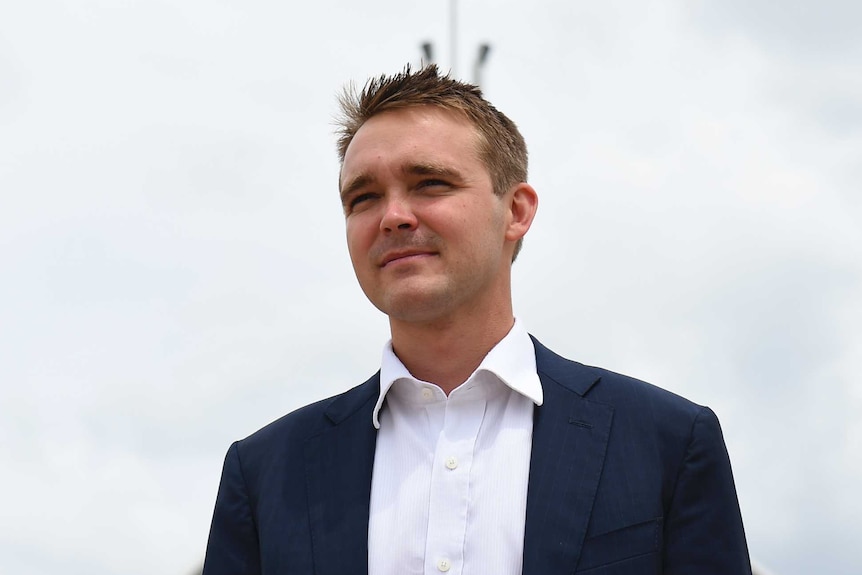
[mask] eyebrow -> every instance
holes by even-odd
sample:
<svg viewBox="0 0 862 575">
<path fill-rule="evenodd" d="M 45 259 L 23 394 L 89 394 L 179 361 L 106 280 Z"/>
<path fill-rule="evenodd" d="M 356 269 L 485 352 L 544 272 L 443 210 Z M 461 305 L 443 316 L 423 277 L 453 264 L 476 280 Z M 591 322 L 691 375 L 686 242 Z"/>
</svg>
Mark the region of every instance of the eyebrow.
<svg viewBox="0 0 862 575">
<path fill-rule="evenodd" d="M 407 166 L 402 170 L 404 174 L 437 176 L 455 179 L 461 179 L 460 173 L 456 170 L 437 164 L 423 163 L 421 164 L 414 164 Z"/>
</svg>

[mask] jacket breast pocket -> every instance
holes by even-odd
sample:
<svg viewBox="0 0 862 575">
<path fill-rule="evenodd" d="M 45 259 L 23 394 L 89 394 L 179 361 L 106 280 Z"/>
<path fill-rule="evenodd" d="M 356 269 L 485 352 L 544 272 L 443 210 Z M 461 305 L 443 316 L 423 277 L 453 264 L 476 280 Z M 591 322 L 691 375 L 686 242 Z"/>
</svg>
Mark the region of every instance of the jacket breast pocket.
<svg viewBox="0 0 862 575">
<path fill-rule="evenodd" d="M 635 572 L 644 575 L 660 572 L 660 551 L 662 547 L 662 518 L 657 518 L 617 529 L 587 538 L 583 545 L 576 571 L 577 574 L 592 575 Z M 622 568 L 618 571 L 610 568 L 617 564 Z"/>
</svg>

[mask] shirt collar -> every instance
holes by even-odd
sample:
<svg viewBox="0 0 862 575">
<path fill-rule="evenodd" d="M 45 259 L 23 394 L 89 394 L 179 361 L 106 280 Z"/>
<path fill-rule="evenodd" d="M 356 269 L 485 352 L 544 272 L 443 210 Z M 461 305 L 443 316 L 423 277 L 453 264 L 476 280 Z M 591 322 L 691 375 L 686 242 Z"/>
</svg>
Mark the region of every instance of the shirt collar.
<svg viewBox="0 0 862 575">
<path fill-rule="evenodd" d="M 536 371 L 535 349 L 532 341 L 522 324 L 516 319 L 513 326 L 506 336 L 490 350 L 474 373 L 481 371 L 487 371 L 493 374 L 510 389 L 526 397 L 540 407 L 543 402 L 543 394 L 540 380 Z M 380 393 L 373 412 L 373 423 L 376 429 L 380 429 L 379 414 L 387 394 L 395 382 L 403 378 L 417 381 L 394 353 L 391 338 L 384 347 L 382 356 L 380 376 Z"/>
</svg>

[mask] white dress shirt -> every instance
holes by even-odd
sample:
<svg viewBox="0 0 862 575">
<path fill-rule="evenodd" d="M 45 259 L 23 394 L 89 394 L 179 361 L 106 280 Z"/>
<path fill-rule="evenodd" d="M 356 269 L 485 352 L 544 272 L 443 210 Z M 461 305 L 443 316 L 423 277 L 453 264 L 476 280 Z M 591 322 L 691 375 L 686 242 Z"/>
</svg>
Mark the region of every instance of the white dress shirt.
<svg viewBox="0 0 862 575">
<path fill-rule="evenodd" d="M 380 377 L 381 389 L 372 422 L 379 429 L 373 470 L 369 527 L 369 575 L 488 575 L 521 575 L 524 528 L 533 421 L 533 407 L 542 403 L 542 388 L 536 372 L 535 349 L 525 329 L 517 321 L 508 334 L 487 355 L 474 373 L 448 396 L 437 385 L 415 379 L 395 355 L 390 341 L 384 348 Z"/>
</svg>

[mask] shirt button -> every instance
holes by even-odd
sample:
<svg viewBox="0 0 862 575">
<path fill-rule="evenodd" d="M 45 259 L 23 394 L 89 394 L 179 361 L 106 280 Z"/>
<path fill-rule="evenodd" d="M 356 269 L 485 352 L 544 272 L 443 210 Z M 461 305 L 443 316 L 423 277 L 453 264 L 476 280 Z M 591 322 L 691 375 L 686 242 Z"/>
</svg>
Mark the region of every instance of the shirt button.
<svg viewBox="0 0 862 575">
<path fill-rule="evenodd" d="M 448 469 L 453 470 L 457 468 L 458 464 L 457 458 L 451 456 L 446 459 L 446 460 L 445 464 Z"/>
<path fill-rule="evenodd" d="M 422 396 L 425 400 L 429 400 L 432 399 L 433 395 L 433 391 L 429 388 L 423 388 L 422 391 Z"/>
<path fill-rule="evenodd" d="M 450 562 L 446 559 L 440 559 L 437 563 L 437 567 L 439 571 L 443 572 L 447 572 L 450 568 L 451 566 Z"/>
</svg>

